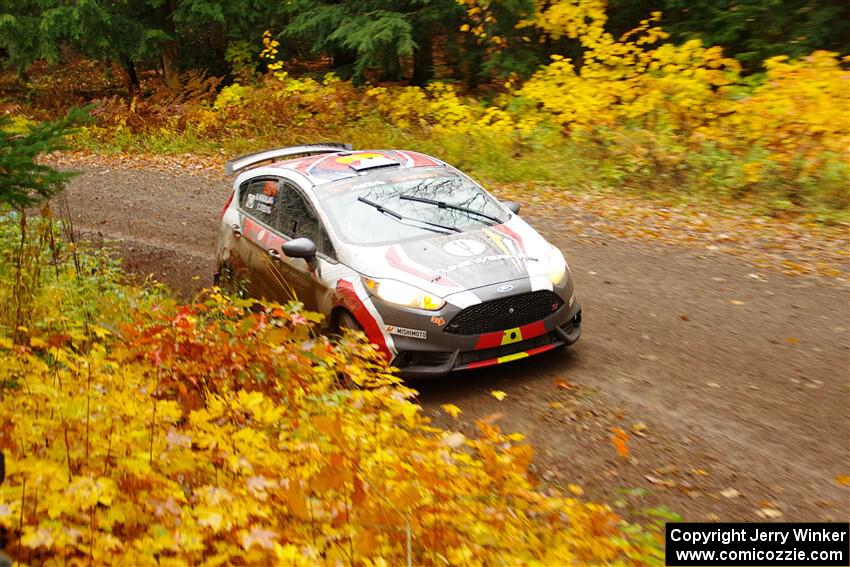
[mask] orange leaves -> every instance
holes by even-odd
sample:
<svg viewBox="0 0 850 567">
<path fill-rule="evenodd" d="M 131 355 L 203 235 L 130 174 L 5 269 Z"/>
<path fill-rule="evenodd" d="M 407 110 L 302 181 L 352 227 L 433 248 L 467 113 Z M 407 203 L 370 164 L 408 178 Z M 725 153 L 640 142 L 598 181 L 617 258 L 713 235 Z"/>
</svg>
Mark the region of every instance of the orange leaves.
<svg viewBox="0 0 850 567">
<path fill-rule="evenodd" d="M 310 520 L 310 515 L 306 495 L 299 482 L 296 480 L 289 479 L 289 481 L 282 487 L 281 492 L 291 514 L 295 517 L 301 520 Z"/>
<path fill-rule="evenodd" d="M 310 418 L 318 431 L 327 436 L 330 437 L 333 442 L 338 443 L 343 441 L 341 418 L 339 415 L 334 415 L 330 416 L 326 415 L 317 415 Z"/>
<path fill-rule="evenodd" d="M 341 466 L 342 463 L 334 463 L 332 462 L 324 466 L 316 475 L 312 476 L 310 480 L 312 489 L 319 493 L 323 493 L 332 490 L 341 490 L 345 485 L 346 477 L 352 478 L 349 470 Z"/>
<path fill-rule="evenodd" d="M 408 483 L 389 492 L 387 498 L 396 510 L 409 510 L 421 501 L 422 494 L 418 487 L 412 483 Z"/>
<path fill-rule="evenodd" d="M 621 458 L 626 459 L 630 456 L 628 444 L 629 436 L 627 432 L 621 428 L 615 427 L 611 429 L 613 435 L 611 440 L 618 454 Z"/>
<path fill-rule="evenodd" d="M 593 534 L 597 536 L 608 536 L 617 533 L 617 527 L 620 521 L 620 517 L 613 512 L 606 510 L 599 510 L 591 516 L 591 529 Z"/>
<path fill-rule="evenodd" d="M 524 445 L 517 445 L 506 449 L 506 453 L 510 456 L 514 469 L 518 472 L 523 473 L 526 471 L 534 456 L 534 450 L 532 446 L 526 444 Z"/>
</svg>

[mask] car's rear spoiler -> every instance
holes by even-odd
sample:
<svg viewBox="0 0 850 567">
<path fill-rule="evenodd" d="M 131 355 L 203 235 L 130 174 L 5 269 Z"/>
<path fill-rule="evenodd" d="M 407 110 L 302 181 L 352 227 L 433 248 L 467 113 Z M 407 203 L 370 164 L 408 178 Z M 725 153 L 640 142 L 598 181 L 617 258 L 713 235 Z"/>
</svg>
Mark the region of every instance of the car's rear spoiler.
<svg viewBox="0 0 850 567">
<path fill-rule="evenodd" d="M 336 143 L 331 142 L 327 143 L 310 144 L 269 150 L 240 156 L 227 161 L 225 167 L 227 175 L 231 175 L 253 165 L 266 161 L 300 155 L 309 155 L 327 153 L 332 153 L 349 150 L 348 151 L 352 150 L 352 145 L 348 143 Z"/>
</svg>

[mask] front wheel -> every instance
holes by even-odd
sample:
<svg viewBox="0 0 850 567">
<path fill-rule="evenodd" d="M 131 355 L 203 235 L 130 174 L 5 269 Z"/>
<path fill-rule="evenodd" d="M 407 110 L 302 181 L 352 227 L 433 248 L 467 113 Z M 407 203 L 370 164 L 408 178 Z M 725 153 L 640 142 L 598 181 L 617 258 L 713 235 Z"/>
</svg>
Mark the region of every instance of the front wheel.
<svg viewBox="0 0 850 567">
<path fill-rule="evenodd" d="M 342 334 L 345 330 L 358 331 L 363 331 L 363 328 L 351 313 L 347 311 L 343 311 L 338 314 L 336 325 L 336 329 L 337 333 Z"/>
<path fill-rule="evenodd" d="M 336 341 L 340 339 L 346 330 L 362 332 L 363 328 L 350 312 L 344 310 L 339 312 L 336 318 L 333 332 L 336 337 Z M 360 387 L 344 372 L 340 372 L 337 376 L 338 383 L 341 388 L 350 390 Z"/>
<path fill-rule="evenodd" d="M 224 262 L 219 266 L 219 270 L 214 276 L 214 282 L 226 292 L 231 295 L 235 295 L 241 298 L 247 297 L 246 289 L 244 284 L 239 277 L 235 269 L 228 262 Z"/>
</svg>

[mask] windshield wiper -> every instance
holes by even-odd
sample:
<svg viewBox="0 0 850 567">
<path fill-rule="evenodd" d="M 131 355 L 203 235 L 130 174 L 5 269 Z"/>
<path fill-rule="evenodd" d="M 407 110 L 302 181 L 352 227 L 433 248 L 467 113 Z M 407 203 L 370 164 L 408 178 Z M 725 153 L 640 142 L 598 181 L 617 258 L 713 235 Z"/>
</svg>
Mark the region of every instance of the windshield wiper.
<svg viewBox="0 0 850 567">
<path fill-rule="evenodd" d="M 456 210 L 479 216 L 479 217 L 487 219 L 497 224 L 502 224 L 504 221 L 494 216 L 469 208 L 451 204 L 444 201 L 440 201 L 416 196 L 401 194 L 398 199 L 420 202 L 437 206 L 440 208 Z"/>
<path fill-rule="evenodd" d="M 387 208 L 380 204 L 358 195 L 357 200 L 375 208 L 378 212 L 391 216 L 404 224 L 408 224 L 402 221 L 411 221 L 428 225 L 425 227 L 418 227 L 428 230 L 445 234 L 452 232 L 462 232 L 459 228 L 440 224 L 402 215 L 394 210 Z M 434 228 L 427 228 L 429 227 L 436 227 Z"/>
</svg>

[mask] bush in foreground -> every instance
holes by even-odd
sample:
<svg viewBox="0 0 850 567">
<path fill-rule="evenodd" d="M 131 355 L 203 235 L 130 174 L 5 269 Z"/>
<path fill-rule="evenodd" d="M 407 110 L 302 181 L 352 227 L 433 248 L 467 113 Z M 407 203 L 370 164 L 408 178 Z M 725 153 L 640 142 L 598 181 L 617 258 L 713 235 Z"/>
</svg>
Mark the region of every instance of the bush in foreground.
<svg viewBox="0 0 850 567">
<path fill-rule="evenodd" d="M 14 343 L 7 327 L 0 338 L 0 444 L 7 457 L 7 479 L 0 489 L 0 526 L 8 535 L 7 553 L 25 563 L 109 563 L 133 565 L 330 564 L 382 565 L 415 564 L 562 564 L 593 562 L 653 563 L 660 559 L 655 535 L 623 521 L 608 508 L 537 487 L 527 468 L 534 452 L 517 434 L 505 435 L 492 420 L 479 420 L 477 439 L 431 427 L 411 397 L 414 393 L 396 382 L 372 346 L 353 336 L 334 344 L 314 331 L 315 316 L 292 306 L 262 306 L 207 290 L 191 304 L 177 305 L 165 295 L 116 283 L 121 274 L 79 255 L 82 276 L 60 257 L 56 271 L 46 276 L 36 304 L 50 305 L 27 330 L 26 344 Z M 340 376 L 361 384 L 363 389 L 347 390 L 337 387 Z"/>
</svg>

